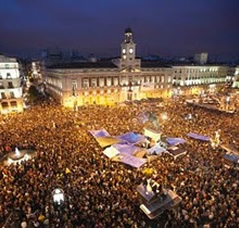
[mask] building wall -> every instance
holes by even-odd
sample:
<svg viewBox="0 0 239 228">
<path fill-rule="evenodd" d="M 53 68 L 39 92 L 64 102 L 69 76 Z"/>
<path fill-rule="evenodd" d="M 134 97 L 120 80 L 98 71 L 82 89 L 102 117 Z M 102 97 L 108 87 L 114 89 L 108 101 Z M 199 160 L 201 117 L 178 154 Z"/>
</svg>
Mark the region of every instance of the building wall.
<svg viewBox="0 0 239 228">
<path fill-rule="evenodd" d="M 19 112 L 23 111 L 22 89 L 20 75 L 19 69 L 19 65 L 16 60 L 16 59 L 12 58 L 8 58 L 4 56 L 0 56 L 0 113 L 2 114 L 6 114 L 12 112 Z"/>
<path fill-rule="evenodd" d="M 135 100 L 152 97 L 170 98 L 174 93 L 174 89 L 179 88 L 183 91 L 185 91 L 184 95 L 195 94 L 199 94 L 207 85 L 220 83 L 224 83 L 227 75 L 227 67 L 221 66 L 174 66 L 170 68 L 141 68 L 141 71 L 137 72 L 126 72 L 115 69 L 69 69 L 49 69 L 46 73 L 47 90 L 51 94 L 65 106 L 70 107 L 74 104 L 81 105 L 94 104 L 111 105 L 129 100 L 128 90 L 132 90 L 132 99 Z"/>
<path fill-rule="evenodd" d="M 238 65 L 235 69 L 235 70 L 234 79 L 235 77 L 233 84 L 233 88 L 239 88 L 239 67 Z"/>
<path fill-rule="evenodd" d="M 133 100 L 137 100 L 150 97 L 170 97 L 171 92 L 172 80 L 171 72 L 169 68 L 162 68 L 152 71 L 152 69 L 143 69 L 139 72 L 128 72 L 120 71 L 117 69 L 104 69 L 106 70 L 98 69 L 77 69 L 60 69 L 47 69 L 45 73 L 45 81 L 47 86 L 47 90 L 51 95 L 65 106 L 70 107 L 74 102 L 78 105 L 93 104 L 112 105 L 116 103 L 127 101 L 131 96 Z M 129 94 L 129 90 L 132 90 L 132 95 Z"/>
</svg>

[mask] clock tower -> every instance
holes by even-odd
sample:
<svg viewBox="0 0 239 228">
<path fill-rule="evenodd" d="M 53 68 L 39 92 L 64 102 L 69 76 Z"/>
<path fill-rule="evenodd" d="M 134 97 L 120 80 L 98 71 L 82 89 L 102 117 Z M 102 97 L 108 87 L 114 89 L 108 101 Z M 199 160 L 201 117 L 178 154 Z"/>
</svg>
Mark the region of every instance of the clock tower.
<svg viewBox="0 0 239 228">
<path fill-rule="evenodd" d="M 122 64 L 129 65 L 130 65 L 135 61 L 135 57 L 136 45 L 133 41 L 133 33 L 130 27 L 125 30 L 124 39 L 124 40 L 121 45 L 121 56 Z"/>
<path fill-rule="evenodd" d="M 130 27 L 125 30 L 124 37 L 124 39 L 122 43 L 121 44 L 121 54 L 119 59 L 117 59 L 113 60 L 113 63 L 119 68 L 121 72 L 140 72 L 141 70 L 141 60 L 138 58 L 136 58 L 136 45 L 133 40 L 133 33 Z"/>
</svg>

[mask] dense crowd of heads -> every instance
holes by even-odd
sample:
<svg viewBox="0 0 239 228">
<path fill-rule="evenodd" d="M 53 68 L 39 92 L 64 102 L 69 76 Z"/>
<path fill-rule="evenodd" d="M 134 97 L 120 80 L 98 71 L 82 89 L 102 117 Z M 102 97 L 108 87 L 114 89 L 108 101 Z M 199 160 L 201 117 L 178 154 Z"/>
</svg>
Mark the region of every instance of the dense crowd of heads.
<svg viewBox="0 0 239 228">
<path fill-rule="evenodd" d="M 239 149 L 239 115 L 219 114 L 192 107 L 188 107 L 183 103 L 171 101 L 160 107 L 155 104 L 121 105 L 113 107 L 94 106 L 80 107 L 77 112 L 65 109 L 55 104 L 46 102 L 33 107 L 23 113 L 0 117 L 0 152 L 2 156 L 15 148 L 24 149 L 35 148 L 36 156 L 31 160 L 25 161 L 18 165 L 0 166 L 0 226 L 4 223 L 11 213 L 20 227 L 143 227 L 238 227 L 239 221 L 239 185 L 238 170 L 236 166 L 228 167 L 224 165 L 223 156 L 225 152 L 218 148 L 213 150 L 209 144 L 187 138 L 186 133 L 193 132 L 213 137 L 216 130 L 221 129 L 221 135 L 222 143 L 232 142 Z M 138 169 L 133 169 L 120 163 L 112 162 L 102 153 L 102 149 L 88 131 L 105 128 L 112 135 L 119 135 L 131 131 L 142 133 L 144 125 L 136 118 L 143 111 L 154 111 L 157 115 L 164 135 L 188 139 L 185 145 L 188 154 L 176 160 L 166 154 Z M 151 221 L 140 211 L 137 196 L 136 187 L 145 180 L 144 167 L 153 168 L 153 173 L 151 178 L 164 187 L 173 189 L 178 195 L 182 197 L 182 201 L 178 207 L 165 213 L 156 220 Z M 52 191 L 58 187 L 65 191 L 66 201 L 63 207 L 53 208 Z M 168 120 L 160 120 L 160 113 L 167 113 Z M 191 120 L 186 120 L 184 116 L 190 113 L 196 117 Z"/>
</svg>

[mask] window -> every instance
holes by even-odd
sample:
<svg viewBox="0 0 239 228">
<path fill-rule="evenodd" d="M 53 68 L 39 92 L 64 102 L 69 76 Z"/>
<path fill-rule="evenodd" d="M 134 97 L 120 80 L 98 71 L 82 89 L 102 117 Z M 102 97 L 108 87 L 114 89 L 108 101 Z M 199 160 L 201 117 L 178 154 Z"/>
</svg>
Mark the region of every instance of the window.
<svg viewBox="0 0 239 228">
<path fill-rule="evenodd" d="M 123 85 L 126 84 L 126 77 L 123 76 L 121 79 L 121 82 Z"/>
<path fill-rule="evenodd" d="M 14 88 L 14 87 L 12 82 L 8 82 L 8 88 Z"/>
<path fill-rule="evenodd" d="M 114 78 L 114 86 L 118 86 L 118 78 Z"/>
<path fill-rule="evenodd" d="M 1 94 L 1 98 L 3 99 L 7 99 L 5 93 L 3 91 Z"/>
<path fill-rule="evenodd" d="M 158 76 L 155 76 L 155 83 L 159 82 L 158 81 Z"/>
<path fill-rule="evenodd" d="M 172 82 L 171 81 L 171 76 L 168 76 L 168 83 Z"/>
<path fill-rule="evenodd" d="M 161 76 L 161 82 L 164 83 L 164 76 Z"/>
<path fill-rule="evenodd" d="M 9 69 L 9 64 L 5 64 L 5 68 L 8 69 Z"/>
<path fill-rule="evenodd" d="M 15 92 L 10 92 L 10 98 L 13 98 L 11 99 L 15 98 L 14 93 Z"/>
<path fill-rule="evenodd" d="M 7 73 L 7 79 L 11 79 L 11 74 L 9 73 Z"/>
<path fill-rule="evenodd" d="M 97 79 L 96 78 L 92 78 L 91 81 L 91 87 L 95 88 L 96 86 L 97 88 Z"/>
<path fill-rule="evenodd" d="M 3 83 L 1 81 L 0 84 L 0 89 L 4 89 Z"/>
<path fill-rule="evenodd" d="M 1 73 L 0 75 L 0 79 L 3 79 Z"/>
<path fill-rule="evenodd" d="M 77 85 L 77 81 L 76 80 L 72 80 L 72 95 L 75 96 L 76 96 Z"/>
<path fill-rule="evenodd" d="M 99 85 L 100 87 L 104 87 L 105 85 L 105 79 L 104 78 L 100 78 L 99 81 Z"/>
<path fill-rule="evenodd" d="M 72 80 L 72 88 L 77 89 L 77 81 L 76 80 Z"/>
<path fill-rule="evenodd" d="M 107 86 L 111 86 L 112 84 L 112 78 L 107 78 Z"/>
<path fill-rule="evenodd" d="M 83 79 L 83 88 L 88 88 L 89 86 L 89 79 Z"/>
</svg>

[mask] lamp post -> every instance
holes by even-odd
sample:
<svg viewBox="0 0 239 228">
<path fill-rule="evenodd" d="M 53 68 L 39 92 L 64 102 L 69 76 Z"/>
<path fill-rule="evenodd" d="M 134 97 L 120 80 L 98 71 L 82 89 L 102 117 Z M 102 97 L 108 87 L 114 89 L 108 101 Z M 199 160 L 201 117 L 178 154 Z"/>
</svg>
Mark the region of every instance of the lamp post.
<svg viewBox="0 0 239 228">
<path fill-rule="evenodd" d="M 57 188 L 53 190 L 52 193 L 52 197 L 54 205 L 55 206 L 63 206 L 65 202 L 65 197 L 64 192 L 61 188 Z"/>
<path fill-rule="evenodd" d="M 63 189 L 59 188 L 55 188 L 52 192 L 52 199 L 53 205 L 49 208 L 51 208 L 50 211 L 51 214 L 50 219 L 50 224 L 54 224 L 54 217 L 57 216 L 60 220 L 62 223 L 62 218 L 64 206 L 66 201 L 65 195 Z"/>
</svg>

